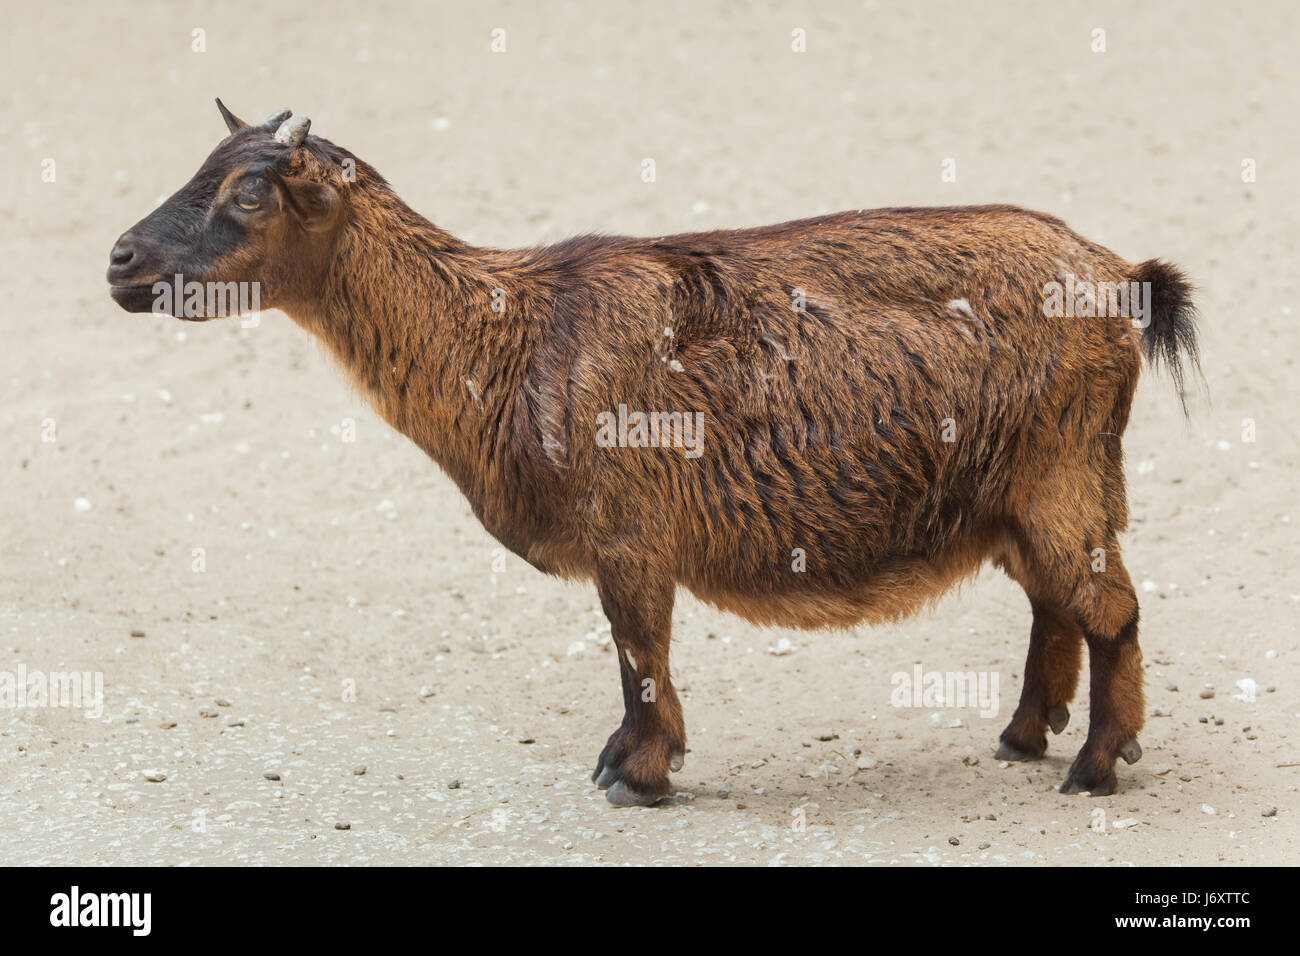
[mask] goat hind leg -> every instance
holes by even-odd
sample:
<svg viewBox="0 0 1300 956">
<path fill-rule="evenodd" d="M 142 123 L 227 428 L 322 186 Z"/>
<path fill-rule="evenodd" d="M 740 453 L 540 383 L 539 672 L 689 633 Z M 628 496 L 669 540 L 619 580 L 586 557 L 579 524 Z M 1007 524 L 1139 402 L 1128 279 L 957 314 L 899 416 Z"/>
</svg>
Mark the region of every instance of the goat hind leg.
<svg viewBox="0 0 1300 956">
<path fill-rule="evenodd" d="M 1062 460 L 1062 466 L 1021 491 L 1022 507 L 1011 530 L 1016 546 L 1004 556 L 1004 566 L 1032 598 L 1050 606 L 1054 614 L 1080 632 L 1089 649 L 1090 705 L 1088 734 L 1060 789 L 1064 793 L 1111 794 L 1116 788 L 1115 762 L 1120 757 L 1132 764 L 1142 753 L 1135 738 L 1143 723 L 1143 677 L 1137 637 L 1138 606 L 1135 592 L 1120 555 L 1116 534 L 1127 520 L 1117 442 L 1100 459 L 1094 454 L 1078 460 Z M 1027 664 L 1026 691 L 1030 690 L 1032 668 Z M 1053 700 L 1042 718 L 1051 723 Z M 1108 428 L 1114 433 L 1123 429 L 1111 423 Z"/>
<path fill-rule="evenodd" d="M 1012 761 L 1034 760 L 1042 757 L 1047 747 L 1047 729 L 1058 735 L 1063 731 L 1069 720 L 1068 704 L 1074 695 L 1081 667 L 1083 634 L 1073 621 L 1037 601 L 1032 601 L 1033 621 L 1020 701 L 1010 723 L 1001 735 L 996 759 Z"/>
<path fill-rule="evenodd" d="M 1138 603 L 1128 575 L 1116 556 L 1108 570 L 1103 572 L 1096 600 L 1079 615 L 1089 652 L 1090 684 L 1090 720 L 1088 736 L 1059 791 L 1063 793 L 1089 792 L 1096 797 L 1113 794 L 1118 786 L 1114 768 L 1119 757 L 1131 765 L 1141 757 L 1142 752 L 1136 737 L 1144 722 L 1144 702 L 1142 657 L 1138 641 Z"/>
</svg>

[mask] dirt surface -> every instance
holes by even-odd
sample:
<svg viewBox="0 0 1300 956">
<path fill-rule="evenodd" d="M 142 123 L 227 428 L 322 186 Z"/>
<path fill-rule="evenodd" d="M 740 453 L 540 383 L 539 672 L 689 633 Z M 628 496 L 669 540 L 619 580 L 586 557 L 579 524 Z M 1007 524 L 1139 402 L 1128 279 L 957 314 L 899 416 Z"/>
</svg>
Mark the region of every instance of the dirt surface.
<svg viewBox="0 0 1300 956">
<path fill-rule="evenodd" d="M 102 716 L 54 706 L 0 707 L 0 856 L 10 863 L 1248 864 L 1296 862 L 1300 838 L 1300 584 L 1297 580 L 1296 211 L 1300 194 L 1296 5 L 949 3 L 767 4 L 705 12 L 700 4 L 441 6 L 319 1 L 308 4 L 30 4 L 5 19 L 0 166 L 3 488 L 0 569 L 0 673 L 82 671 L 103 676 Z M 1069 798 L 1055 792 L 1087 729 L 1086 694 L 1041 763 L 1002 765 L 992 752 L 1018 697 L 1030 615 L 1021 591 L 992 568 L 930 611 L 897 625 L 837 633 L 760 630 L 679 595 L 674 656 L 691 746 L 675 798 L 655 809 L 614 810 L 587 780 L 599 749 L 622 715 L 616 662 L 593 588 L 553 581 L 498 549 L 439 470 L 363 405 L 315 342 L 282 315 L 198 325 L 123 313 L 108 298 L 103 274 L 113 239 L 187 179 L 223 134 L 213 96 L 252 119 L 287 105 L 379 168 L 413 207 L 472 243 L 520 247 L 587 231 L 650 234 L 768 223 L 846 208 L 1009 201 L 1051 212 L 1132 261 L 1168 256 L 1196 280 L 1209 394 L 1185 424 L 1168 379 L 1145 375 L 1126 440 L 1133 516 L 1125 560 L 1141 592 L 1149 704 L 1142 762 L 1121 768 L 1119 795 Z M 893 676 L 916 668 L 998 677 L 1000 707 L 892 706 Z"/>
</svg>

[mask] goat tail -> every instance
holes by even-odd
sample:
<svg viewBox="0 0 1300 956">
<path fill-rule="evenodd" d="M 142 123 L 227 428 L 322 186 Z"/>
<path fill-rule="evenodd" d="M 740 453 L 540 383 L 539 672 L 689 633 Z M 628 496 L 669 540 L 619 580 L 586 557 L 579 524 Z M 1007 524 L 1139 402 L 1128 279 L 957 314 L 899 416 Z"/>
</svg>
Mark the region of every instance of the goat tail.
<svg viewBox="0 0 1300 956">
<path fill-rule="evenodd" d="M 1179 268 L 1163 260 L 1151 259 L 1136 265 L 1129 273 L 1130 281 L 1141 284 L 1146 323 L 1142 330 L 1142 343 L 1148 362 L 1154 366 L 1162 365 L 1168 370 L 1186 414 L 1185 372 L 1191 370 L 1202 383 L 1196 325 L 1197 314 L 1192 301 L 1193 286 Z"/>
</svg>

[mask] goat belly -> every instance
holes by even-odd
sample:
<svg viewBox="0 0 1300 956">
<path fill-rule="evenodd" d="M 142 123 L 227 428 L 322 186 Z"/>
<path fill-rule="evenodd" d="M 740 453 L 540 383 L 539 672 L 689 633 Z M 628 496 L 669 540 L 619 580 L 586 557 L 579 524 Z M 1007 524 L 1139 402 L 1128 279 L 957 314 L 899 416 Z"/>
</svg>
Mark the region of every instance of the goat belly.
<svg viewBox="0 0 1300 956">
<path fill-rule="evenodd" d="M 904 616 L 977 568 L 1003 532 L 996 518 L 997 480 L 973 464 L 981 448 L 951 449 L 945 458 L 942 439 L 932 441 L 915 433 L 921 417 L 897 410 L 875 417 L 869 432 L 864 422 L 854 431 L 832 431 L 827 417 L 808 408 L 806 416 L 774 417 L 764 429 L 750 425 L 728 431 L 726 415 L 706 434 L 705 449 L 697 463 L 680 462 L 682 482 L 690 482 L 693 499 L 703 503 L 695 520 L 682 520 L 677 537 L 683 582 L 702 599 L 759 623 L 806 627 L 839 626 Z"/>
</svg>

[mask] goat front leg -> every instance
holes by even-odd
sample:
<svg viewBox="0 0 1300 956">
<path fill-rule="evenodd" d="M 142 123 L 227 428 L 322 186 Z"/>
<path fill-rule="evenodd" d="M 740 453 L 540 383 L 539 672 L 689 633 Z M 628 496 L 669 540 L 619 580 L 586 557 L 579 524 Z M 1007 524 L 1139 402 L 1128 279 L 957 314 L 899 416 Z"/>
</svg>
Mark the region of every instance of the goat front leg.
<svg viewBox="0 0 1300 956">
<path fill-rule="evenodd" d="M 681 769 L 685 752 L 685 732 L 680 703 L 670 680 L 669 653 L 674 583 L 640 569 L 607 565 L 598 572 L 598 590 L 604 611 L 610 622 L 620 668 L 625 710 L 623 721 L 602 750 L 592 780 L 605 791 L 608 802 L 620 806 L 649 806 L 670 793 L 669 772 Z"/>
</svg>

